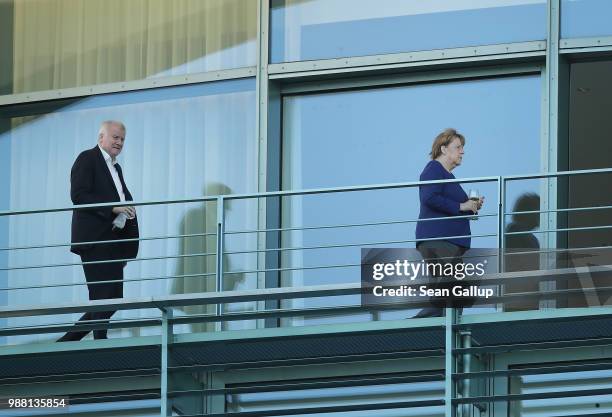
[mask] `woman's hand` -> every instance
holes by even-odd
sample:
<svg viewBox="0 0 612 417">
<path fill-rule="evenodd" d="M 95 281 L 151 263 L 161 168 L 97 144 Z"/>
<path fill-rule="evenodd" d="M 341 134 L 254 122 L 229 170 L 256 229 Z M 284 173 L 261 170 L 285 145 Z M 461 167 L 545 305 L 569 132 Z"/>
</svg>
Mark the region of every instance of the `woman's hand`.
<svg viewBox="0 0 612 417">
<path fill-rule="evenodd" d="M 125 214 L 128 219 L 132 219 L 136 216 L 136 212 L 134 207 L 132 206 L 125 206 L 121 207 L 113 207 L 112 212 L 115 214 L 125 213 Z"/>
<path fill-rule="evenodd" d="M 479 198 L 478 205 L 478 209 L 479 211 L 482 207 L 483 206 L 485 197 L 480 196 L 482 197 Z"/>
<path fill-rule="evenodd" d="M 466 202 L 460 204 L 460 211 L 464 211 L 465 212 L 470 211 L 474 213 L 476 215 L 481 205 L 480 201 L 471 200 L 467 200 Z"/>
</svg>

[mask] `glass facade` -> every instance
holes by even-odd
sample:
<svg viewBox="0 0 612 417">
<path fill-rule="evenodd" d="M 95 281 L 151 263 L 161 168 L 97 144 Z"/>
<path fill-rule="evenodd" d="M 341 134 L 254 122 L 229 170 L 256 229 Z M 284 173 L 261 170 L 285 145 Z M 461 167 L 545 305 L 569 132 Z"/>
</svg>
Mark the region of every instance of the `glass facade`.
<svg viewBox="0 0 612 417">
<path fill-rule="evenodd" d="M 509 180 L 502 206 L 496 181 L 515 174 L 553 175 L 560 170 L 612 167 L 605 131 L 609 132 L 610 41 L 572 38 L 607 37 L 609 4 L 602 0 L 122 0 L 0 0 L 0 387 L 1 397 L 66 394 L 76 401 L 70 413 L 108 416 L 263 414 L 342 416 L 557 416 L 606 414 L 610 409 L 611 298 L 587 286 L 600 280 L 590 275 L 593 257 L 579 258 L 587 270 L 560 271 L 574 260 L 562 253 L 575 239 L 564 227 L 585 226 L 592 244 L 610 248 L 606 179 L 582 176 L 582 181 L 545 179 Z M 416 181 L 426 162 L 433 138 L 446 127 L 456 127 L 467 139 L 463 164 L 452 172 L 459 178 L 491 176 L 493 181 L 462 187 L 477 190 L 486 198 L 480 219 L 471 222 L 474 248 L 509 246 L 511 225 L 532 237 L 546 271 L 509 269 L 500 279 L 520 277 L 530 288 L 498 287 L 521 303 L 511 312 L 497 299 L 483 308 L 450 310 L 448 316 L 410 320 L 416 311 L 405 308 L 379 311 L 361 305 L 356 292 L 362 246 L 413 247 L 419 205 L 416 188 L 352 192 L 328 192 L 279 197 L 258 193 Z M 126 266 L 123 304 L 138 300 L 138 308 L 119 311 L 112 318 L 109 339 L 56 344 L 58 328 L 28 326 L 71 325 L 81 314 L 66 312 L 72 304 L 89 302 L 80 259 L 68 251 L 71 211 L 7 215 L 6 211 L 68 207 L 70 168 L 79 152 L 94 146 L 101 120 L 118 119 L 127 125 L 127 141 L 119 160 L 135 200 L 160 202 L 138 207 L 141 237 L 139 258 Z M 537 226 L 521 230 L 516 212 L 524 196 L 533 201 Z M 223 217 L 216 202 L 172 202 L 228 194 L 249 194 L 225 199 Z M 119 329 L 119 320 L 152 319 L 150 328 L 136 322 Z M 313 286 L 326 284 L 325 297 L 313 297 Z M 566 290 L 589 301 L 571 304 Z M 219 290 L 232 301 L 216 305 Z M 45 409 L 18 415 L 51 415 Z M 439 50 L 457 48 L 447 60 Z M 559 29 L 564 43 L 549 39 Z M 396 54 L 387 63 L 379 54 Z M 573 214 L 555 212 L 569 206 Z M 14 311 L 32 305 L 35 311 Z"/>
<path fill-rule="evenodd" d="M 0 91 L 18 93 L 74 87 L 175 75 L 182 75 L 255 65 L 255 46 L 257 19 L 257 0 L 144 0 L 58 0 L 2 0 L 4 12 L 12 16 L 12 20 L 5 16 L 5 25 L 0 34 L 11 39 L 12 56 L 1 56 L 0 60 L 9 60 L 12 77 L 0 77 L 0 82 L 6 85 Z"/>
<path fill-rule="evenodd" d="M 382 0 L 374 2 L 367 0 L 271 0 L 271 23 L 272 29 L 270 62 L 275 63 L 394 53 L 540 40 L 546 39 L 546 1 L 537 0 L 427 1 L 410 0 L 406 1 Z"/>
<path fill-rule="evenodd" d="M 605 0 L 561 0 L 561 38 L 568 38 L 595 37 L 608 36 L 612 36 L 612 28 L 609 22 L 609 18 L 612 13 L 612 2 Z"/>
<path fill-rule="evenodd" d="M 455 127 L 467 137 L 463 164 L 453 172 L 458 179 L 541 171 L 542 161 L 540 131 L 541 78 L 538 74 L 512 77 L 394 87 L 287 97 L 284 102 L 283 149 L 283 189 L 304 189 L 418 181 L 420 173 L 427 162 L 433 138 L 446 127 Z M 391 224 L 316 230 L 292 230 L 283 233 L 283 247 L 312 247 L 336 245 L 355 245 L 343 247 L 284 252 L 283 268 L 320 268 L 283 272 L 282 286 L 296 286 L 359 281 L 360 256 L 357 250 L 364 243 L 397 242 L 396 247 L 414 247 L 415 223 L 410 221 L 419 218 L 418 188 L 400 189 L 329 194 L 286 198 L 283 207 L 283 227 L 294 228 L 376 222 Z M 476 187 L 485 198 L 484 212 L 495 214 L 497 203 L 497 183 L 464 184 L 465 189 Z M 509 187 L 507 199 L 510 207 L 518 197 L 528 192 L 540 193 L 539 184 L 523 182 Z M 493 216 L 471 222 L 472 235 L 496 234 L 497 223 Z M 497 245 L 496 236 L 473 238 L 472 247 L 491 248 Z M 342 304 L 337 298 L 288 302 L 306 306 Z M 520 152 L 524 156 L 519 159 L 509 159 L 503 156 Z M 343 297 L 350 304 L 359 303 L 359 297 Z M 354 266 L 325 268 L 334 265 Z"/>
</svg>

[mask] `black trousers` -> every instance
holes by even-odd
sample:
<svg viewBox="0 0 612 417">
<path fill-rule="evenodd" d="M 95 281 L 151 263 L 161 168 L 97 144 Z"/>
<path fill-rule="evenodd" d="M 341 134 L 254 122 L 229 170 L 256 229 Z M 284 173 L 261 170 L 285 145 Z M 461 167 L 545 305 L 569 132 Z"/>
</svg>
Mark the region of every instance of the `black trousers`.
<svg viewBox="0 0 612 417">
<path fill-rule="evenodd" d="M 107 263 L 89 264 L 83 264 L 83 269 L 85 274 L 90 300 L 110 299 L 123 297 L 123 270 L 126 262 L 105 262 Z M 97 244 L 92 249 L 80 255 L 83 262 L 102 261 L 116 259 L 108 254 L 113 252 L 108 250 L 110 245 Z M 78 321 L 95 320 L 103 320 L 108 321 L 115 311 L 106 311 L 102 312 L 89 312 L 84 314 Z M 70 331 L 60 338 L 59 341 L 73 341 L 80 340 L 90 332 L 88 331 Z M 107 330 L 93 330 L 94 339 L 102 339 L 107 338 Z M 118 281 L 120 282 L 113 282 L 105 283 L 105 281 Z"/>
<path fill-rule="evenodd" d="M 424 260 L 430 264 L 437 265 L 453 264 L 454 265 L 463 262 L 462 257 L 467 249 L 446 241 L 439 240 L 437 241 L 426 241 L 418 243 L 417 248 Z M 432 306 L 428 310 L 432 308 L 441 313 L 443 308 L 448 307 L 453 307 L 457 308 L 473 306 L 475 299 L 466 299 L 458 300 L 451 296 L 449 297 L 433 297 L 429 299 Z M 461 283 L 452 277 L 434 276 L 429 283 L 428 288 L 433 289 L 447 289 L 450 293 L 451 287 Z"/>
</svg>

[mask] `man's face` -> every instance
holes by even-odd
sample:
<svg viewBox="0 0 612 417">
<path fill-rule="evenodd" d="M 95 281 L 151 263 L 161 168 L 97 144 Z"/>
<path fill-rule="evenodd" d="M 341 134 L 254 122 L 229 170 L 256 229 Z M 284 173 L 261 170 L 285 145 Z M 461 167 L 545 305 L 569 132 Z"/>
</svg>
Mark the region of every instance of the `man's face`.
<svg viewBox="0 0 612 417">
<path fill-rule="evenodd" d="M 106 129 L 99 137 L 99 143 L 100 147 L 106 151 L 112 158 L 116 158 L 120 153 L 123 147 L 125 139 L 125 133 L 122 128 L 118 125 L 109 125 Z"/>
</svg>

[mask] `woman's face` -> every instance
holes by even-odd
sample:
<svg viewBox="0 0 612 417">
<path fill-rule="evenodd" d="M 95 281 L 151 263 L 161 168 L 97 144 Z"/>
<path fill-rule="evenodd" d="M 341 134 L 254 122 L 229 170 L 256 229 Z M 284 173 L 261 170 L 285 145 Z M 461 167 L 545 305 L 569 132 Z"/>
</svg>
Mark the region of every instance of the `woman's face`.
<svg viewBox="0 0 612 417">
<path fill-rule="evenodd" d="M 461 143 L 460 138 L 454 138 L 449 144 L 448 146 L 442 146 L 442 152 L 445 157 L 450 164 L 454 167 L 458 166 L 461 164 L 464 152 L 464 147 Z"/>
</svg>

